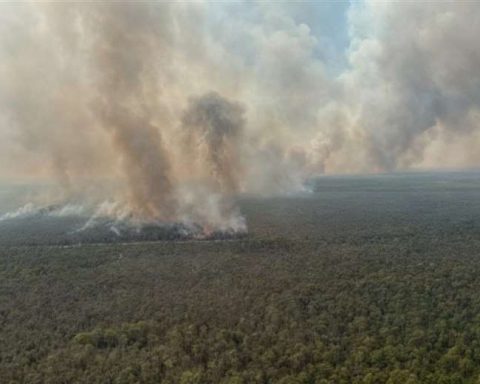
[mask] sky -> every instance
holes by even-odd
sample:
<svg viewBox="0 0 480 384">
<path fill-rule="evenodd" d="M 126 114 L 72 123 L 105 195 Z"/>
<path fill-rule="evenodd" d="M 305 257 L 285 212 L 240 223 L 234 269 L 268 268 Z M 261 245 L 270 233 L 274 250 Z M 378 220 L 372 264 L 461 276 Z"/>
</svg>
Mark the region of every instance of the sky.
<svg viewBox="0 0 480 384">
<path fill-rule="evenodd" d="M 79 195 L 101 180 L 111 180 L 117 187 L 115 200 L 146 217 L 206 216 L 199 206 L 207 206 L 220 222 L 231 210 L 223 205 L 224 197 L 239 193 L 268 194 L 302 190 L 305 179 L 322 174 L 369 173 L 432 169 L 478 168 L 480 161 L 480 44 L 480 5 L 476 2 L 363 2 L 232 2 L 50 3 L 0 3 L 0 179 L 48 180 L 58 184 L 64 196 Z"/>
</svg>

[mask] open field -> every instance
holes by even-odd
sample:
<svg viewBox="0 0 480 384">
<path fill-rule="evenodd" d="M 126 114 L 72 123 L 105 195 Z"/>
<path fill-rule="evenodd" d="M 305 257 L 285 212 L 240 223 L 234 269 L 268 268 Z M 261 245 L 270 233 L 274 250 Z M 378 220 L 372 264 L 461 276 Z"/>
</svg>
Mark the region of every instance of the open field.
<svg viewBox="0 0 480 384">
<path fill-rule="evenodd" d="M 312 193 L 265 199 L 242 197 L 240 204 L 248 222 L 249 235 L 224 241 L 174 241 L 115 243 L 77 245 L 78 241 L 67 241 L 65 222 L 49 221 L 47 230 L 35 221 L 2 222 L 0 226 L 0 381 L 7 383 L 415 383 L 480 383 L 480 182 L 479 173 L 444 173 L 362 177 L 328 177 L 312 182 Z"/>
</svg>

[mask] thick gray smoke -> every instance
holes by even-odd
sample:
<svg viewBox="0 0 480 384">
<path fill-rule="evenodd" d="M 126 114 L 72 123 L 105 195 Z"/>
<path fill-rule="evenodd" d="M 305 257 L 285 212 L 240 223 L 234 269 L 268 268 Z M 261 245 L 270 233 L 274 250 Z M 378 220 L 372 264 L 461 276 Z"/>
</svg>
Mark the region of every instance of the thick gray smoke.
<svg viewBox="0 0 480 384">
<path fill-rule="evenodd" d="M 141 6 L 127 3 L 116 5 L 100 5 L 91 15 L 87 25 L 94 30 L 92 46 L 92 57 L 96 80 L 95 108 L 99 117 L 101 126 L 111 135 L 114 150 L 118 153 L 127 183 L 129 204 L 134 214 L 149 219 L 175 220 L 176 208 L 170 162 L 164 146 L 161 127 L 154 121 L 152 109 L 156 107 L 148 100 L 160 91 L 157 85 L 156 67 L 161 61 L 163 35 L 157 26 L 161 19 L 155 6 L 148 3 Z"/>
<path fill-rule="evenodd" d="M 480 160 L 480 92 L 480 47 L 476 41 L 480 33 L 480 6 L 476 3 L 383 3 L 367 1 L 350 5 L 345 28 L 349 30 L 349 44 L 332 56 L 333 41 L 318 33 L 315 3 L 235 4 L 143 2 L 139 3 L 1 4 L 0 22 L 0 176 L 4 179 L 55 180 L 61 187 L 61 199 L 76 203 L 86 200 L 99 206 L 97 214 L 140 220 L 195 222 L 210 230 L 245 230 L 245 223 L 234 204 L 237 193 L 283 193 L 301 189 L 306 178 L 322 173 L 379 172 L 406 169 L 479 166 Z M 344 57 L 333 65 L 327 57 Z"/>
<path fill-rule="evenodd" d="M 182 127 L 184 138 L 183 146 L 186 152 L 181 159 L 189 163 L 190 172 L 195 175 L 195 185 L 190 187 L 194 192 L 188 199 L 191 205 L 187 213 L 194 222 L 202 221 L 201 217 L 206 215 L 209 219 L 208 230 L 218 229 L 223 230 L 243 230 L 245 225 L 232 201 L 235 195 L 242 191 L 242 183 L 244 176 L 244 168 L 242 162 L 242 148 L 245 122 L 243 106 L 238 103 L 232 102 L 214 92 L 210 92 L 200 97 L 192 97 L 189 101 L 188 106 L 182 117 Z M 207 207 L 206 212 L 199 211 L 197 207 Z"/>
<path fill-rule="evenodd" d="M 215 93 L 210 93 L 198 98 L 192 98 L 182 120 L 182 124 L 186 132 L 192 153 L 204 163 L 210 174 L 217 191 L 226 194 L 231 194 L 240 192 L 242 173 L 242 166 L 240 156 L 244 125 L 244 109 L 240 104 L 231 102 Z"/>
</svg>

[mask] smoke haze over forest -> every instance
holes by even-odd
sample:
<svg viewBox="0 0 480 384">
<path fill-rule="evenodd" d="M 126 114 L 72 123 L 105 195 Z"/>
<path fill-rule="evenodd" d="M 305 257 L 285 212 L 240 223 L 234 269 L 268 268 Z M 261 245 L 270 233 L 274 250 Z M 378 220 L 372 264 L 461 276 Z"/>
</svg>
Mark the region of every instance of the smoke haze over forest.
<svg viewBox="0 0 480 384">
<path fill-rule="evenodd" d="M 97 213 L 151 220 L 194 222 L 213 229 L 244 230 L 245 224 L 232 198 L 241 193 L 267 195 L 302 190 L 305 179 L 321 174 L 390 172 L 399 170 L 478 167 L 480 160 L 480 45 L 480 5 L 475 2 L 363 2 L 343 3 L 270 3 L 140 3 L 0 4 L 0 180 L 31 180 L 57 183 L 63 201 L 81 200 L 100 205 Z M 58 195 L 43 197 L 44 201 L 59 199 Z"/>
</svg>

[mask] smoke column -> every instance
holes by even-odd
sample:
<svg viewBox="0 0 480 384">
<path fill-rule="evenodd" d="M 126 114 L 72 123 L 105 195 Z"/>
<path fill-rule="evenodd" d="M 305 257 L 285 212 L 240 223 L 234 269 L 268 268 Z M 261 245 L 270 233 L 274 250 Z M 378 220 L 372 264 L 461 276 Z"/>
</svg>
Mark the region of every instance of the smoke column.
<svg viewBox="0 0 480 384">
<path fill-rule="evenodd" d="M 175 202 L 169 158 L 165 150 L 160 126 L 155 125 L 151 110 L 152 106 L 148 99 L 159 91 L 156 85 L 155 67 L 158 57 L 154 54 L 162 50 L 161 36 L 157 38 L 159 32 L 155 29 L 155 9 L 148 3 L 141 6 L 126 4 L 102 6 L 93 14 L 93 24 L 91 28 L 96 30 L 92 46 L 92 55 L 96 72 L 96 107 L 101 126 L 110 134 L 114 151 L 118 154 L 128 190 L 128 201 L 133 213 L 145 218 L 171 220 L 175 217 Z"/>
<path fill-rule="evenodd" d="M 210 174 L 216 190 L 223 193 L 230 194 L 240 191 L 241 168 L 239 149 L 244 123 L 243 115 L 244 111 L 241 105 L 230 102 L 214 92 L 201 97 L 191 99 L 188 108 L 183 117 L 182 122 L 191 143 L 193 153 L 202 158 L 206 168 Z"/>
</svg>

